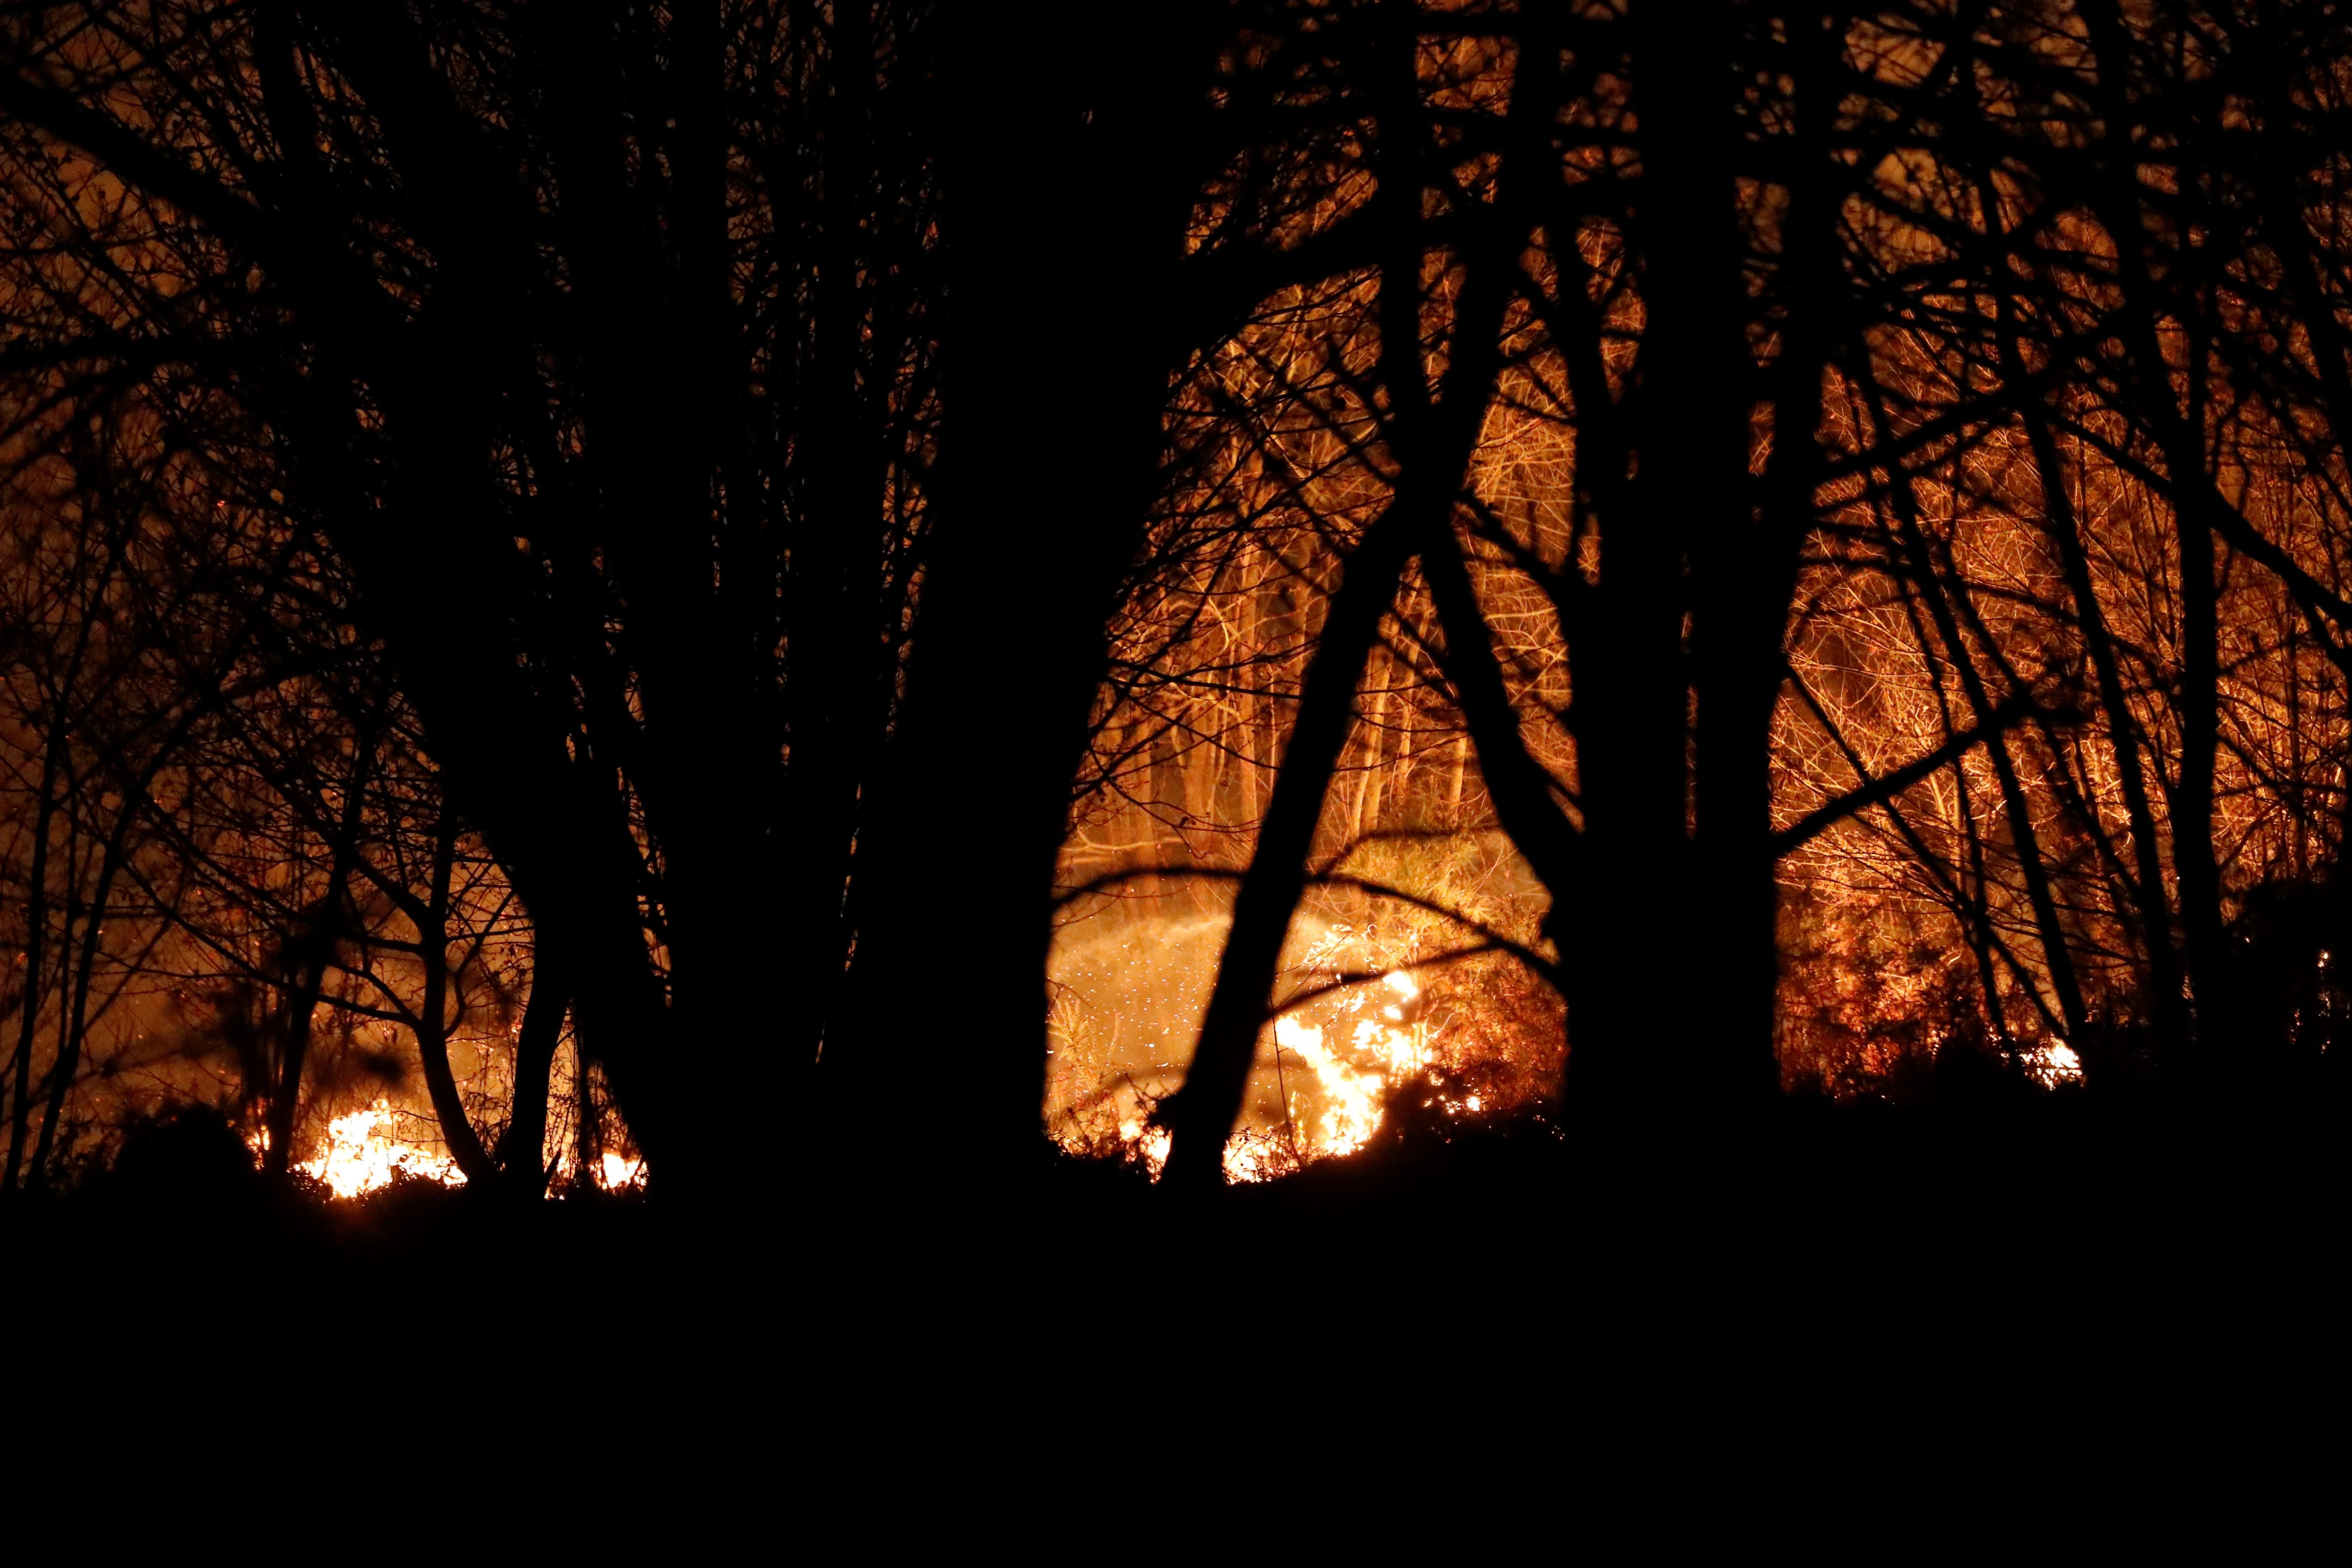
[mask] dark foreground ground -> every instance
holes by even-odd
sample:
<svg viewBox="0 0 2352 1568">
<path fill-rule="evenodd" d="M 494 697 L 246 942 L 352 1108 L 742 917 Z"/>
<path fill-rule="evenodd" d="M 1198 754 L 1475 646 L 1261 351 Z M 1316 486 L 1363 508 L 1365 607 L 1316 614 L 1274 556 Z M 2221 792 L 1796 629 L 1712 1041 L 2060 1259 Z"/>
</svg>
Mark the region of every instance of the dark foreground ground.
<svg viewBox="0 0 2352 1568">
<path fill-rule="evenodd" d="M 1614 1562 L 1851 1544 L 1865 1561 L 2212 1540 L 2218 1561 L 2299 1561 L 2311 1539 L 2340 1537 L 2346 1188 L 2340 1121 L 2308 1106 L 2242 1118 L 2075 1106 L 2039 1113 L 1789 1110 L 1761 1126 L 1559 1131 L 1535 1121 L 1401 1144 L 1196 1205 L 1106 1169 L 1059 1165 L 1017 1191 L 887 1198 L 883 1181 L 766 1195 L 723 1216 L 632 1203 L 502 1205 L 424 1186 L 333 1206 L 158 1171 L 0 1215 L 0 1405 L 20 1452 L 140 1482 L 87 1519 L 249 1520 L 309 1508 L 341 1543 L 418 1540 L 426 1510 L 463 1504 L 536 1558 L 561 1534 L 593 1562 L 782 1560 L 855 1541 L 863 1558 L 965 1561 L 987 1547 L 1063 1557 L 1255 1556 L 1276 1544 L 1329 1558 L 1499 1559 L 1513 1542 Z M 467 1517 L 446 1539 L 486 1541 Z"/>
<path fill-rule="evenodd" d="M 1121 1171 L 1065 1161 L 1007 1187 L 913 1192 L 855 1168 L 709 1215 L 639 1201 L 509 1204 L 419 1184 L 330 1205 L 200 1162 L 150 1161 L 70 1194 L 0 1208 L 0 1250 L 19 1342 L 61 1365 L 93 1354 L 134 1368 L 143 1355 L 398 1363 L 413 1353 L 518 1356 L 536 1340 L 612 1371 L 616 1385 L 661 1376 L 665 1363 L 853 1364 L 971 1346 L 1034 1374 L 1144 1386 L 1178 1361 L 1228 1367 L 1238 1385 L 1273 1375 L 1319 1342 L 1476 1365 L 1538 1368 L 1572 1358 L 1579 1333 L 1769 1334 L 1784 1354 L 1856 1363 L 2006 1347 L 2017 1355 L 2088 1353 L 2222 1310 L 2288 1328 L 2340 1310 L 2348 1189 L 2340 1115 L 2334 1106 L 2110 1108 L 2056 1100 L 1996 1112 L 1802 1106 L 1743 1125 L 1560 1126 L 1539 1120 L 1389 1142 L 1291 1179 L 1188 1202 Z"/>
<path fill-rule="evenodd" d="M 1905 1499 L 1906 1540 L 2021 1528 L 1970 1521 L 1988 1508 L 2108 1510 L 2097 1531 L 2168 1529 L 2174 1500 L 2229 1512 L 2241 1548 L 2339 1491 L 2347 1191 L 2341 1115 L 2330 1105 L 2107 1108 L 2076 1098 L 1964 1111 L 1801 1106 L 1739 1126 L 1561 1127 L 1538 1120 L 1391 1142 L 1286 1181 L 1183 1202 L 1125 1172 L 1062 1163 L 1013 1187 L 916 1193 L 857 1166 L 710 1215 L 650 1202 L 504 1204 L 420 1184 L 337 1205 L 273 1191 L 239 1170 L 159 1163 L 0 1214 L 0 1313 L 14 1432 L 96 1413 L 101 1433 L 54 1450 L 100 1467 L 158 1452 L 198 1478 L 318 1459 L 386 1499 L 488 1495 L 528 1525 L 541 1497 L 582 1501 L 592 1534 L 624 1493 L 668 1549 L 731 1550 L 746 1516 L 776 1544 L 846 1510 L 875 1541 L 972 1529 L 984 1513 L 1019 1541 L 1083 1503 L 1122 1520 L 1176 1518 L 1230 1539 L 1244 1493 L 1304 1524 L 1389 1531 L 1532 1519 L 1569 1531 L 1569 1505 L 1634 1511 L 1654 1547 L 1694 1531 L 1790 1530 Z"/>
</svg>

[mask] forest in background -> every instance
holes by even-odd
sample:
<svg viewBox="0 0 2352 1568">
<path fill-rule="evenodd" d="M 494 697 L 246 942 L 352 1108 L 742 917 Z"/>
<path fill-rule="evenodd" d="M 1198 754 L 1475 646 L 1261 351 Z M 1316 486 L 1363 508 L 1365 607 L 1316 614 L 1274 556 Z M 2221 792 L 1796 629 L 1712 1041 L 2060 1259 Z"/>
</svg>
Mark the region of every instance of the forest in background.
<svg viewBox="0 0 2352 1568">
<path fill-rule="evenodd" d="M 531 1194 L 584 1180 L 709 1194 L 882 1142 L 922 1178 L 1025 1169 L 1055 1142 L 1200 1182 L 1277 1172 L 1417 1119 L 1740 1113 L 1792 1089 L 1896 1100 L 2047 1092 L 2281 1103 L 2334 1079 L 2352 902 L 2332 875 L 2347 817 L 2347 295 L 2344 16 L 2317 0 L 1919 0 L 1876 5 L 1229 1 L 1002 17 L 921 4 L 150 3 L 0 6 L 0 524 L 5 524 L 0 1083 L 11 1190 L 66 1181 L 171 1106 L 215 1104 L 281 1174 L 373 1106 L 434 1169 Z"/>
</svg>

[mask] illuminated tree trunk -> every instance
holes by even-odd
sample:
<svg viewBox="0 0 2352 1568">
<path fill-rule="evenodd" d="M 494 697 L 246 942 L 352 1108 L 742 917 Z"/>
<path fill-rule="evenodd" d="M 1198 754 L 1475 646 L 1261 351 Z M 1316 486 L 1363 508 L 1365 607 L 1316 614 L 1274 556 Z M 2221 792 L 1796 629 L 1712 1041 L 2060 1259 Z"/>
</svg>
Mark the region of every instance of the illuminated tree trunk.
<svg viewBox="0 0 2352 1568">
<path fill-rule="evenodd" d="M 1223 733 L 1230 728 L 1222 703 L 1215 732 L 1196 736 L 1182 773 L 1183 805 L 1188 829 L 1206 830 L 1231 820 L 1225 805 L 1230 796 L 1224 786 L 1230 759 Z M 1200 875 L 1185 877 L 1184 900 L 1196 913 L 1214 913 L 1221 906 L 1220 890 Z M 1202 863 L 1188 837 L 1182 851 L 1185 865 L 1190 868 Z M 1212 864 L 1217 859 L 1213 837 L 1208 858 Z"/>
<path fill-rule="evenodd" d="M 1265 805 L 1261 768 L 1268 753 L 1260 748 L 1260 735 L 1273 723 L 1273 702 L 1260 684 L 1263 679 L 1259 664 L 1270 633 L 1271 618 L 1265 614 L 1266 587 L 1263 582 L 1243 595 L 1239 612 L 1241 654 L 1249 662 L 1236 674 L 1236 711 L 1229 733 L 1234 752 L 1237 826 L 1254 826 L 1262 817 Z"/>
<path fill-rule="evenodd" d="M 1391 696 L 1390 686 L 1392 677 L 1389 665 L 1376 651 L 1370 662 L 1381 673 L 1365 709 L 1367 753 L 1363 760 L 1351 817 L 1349 844 L 1360 843 L 1366 834 L 1378 828 L 1383 794 L 1383 773 Z"/>
</svg>

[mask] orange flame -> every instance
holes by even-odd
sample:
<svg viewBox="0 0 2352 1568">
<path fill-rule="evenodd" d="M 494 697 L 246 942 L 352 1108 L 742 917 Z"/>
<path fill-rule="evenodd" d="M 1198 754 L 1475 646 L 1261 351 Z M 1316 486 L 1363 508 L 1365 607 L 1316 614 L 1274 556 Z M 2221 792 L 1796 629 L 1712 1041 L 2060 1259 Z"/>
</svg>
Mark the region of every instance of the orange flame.
<svg viewBox="0 0 2352 1568">
<path fill-rule="evenodd" d="M 404 1177 L 425 1180 L 451 1187 L 466 1184 L 467 1176 L 447 1154 L 397 1139 L 398 1121 L 387 1100 L 380 1099 L 372 1107 L 331 1120 L 320 1152 L 294 1169 L 321 1184 L 339 1200 L 355 1198 L 381 1189 Z M 607 1193 L 641 1188 L 646 1176 L 643 1159 L 605 1152 L 593 1173 L 597 1186 Z M 556 1187 L 569 1179 L 577 1163 L 567 1157 L 558 1164 Z M 257 1155 L 267 1151 L 267 1131 L 256 1133 L 249 1141 Z"/>
<path fill-rule="evenodd" d="M 1327 1043 L 1327 1030 L 1285 1016 L 1276 1021 L 1276 1049 L 1311 1069 L 1318 1110 L 1310 1123 L 1296 1121 L 1301 1089 L 1291 1089 L 1284 1114 L 1292 1123 L 1294 1142 L 1238 1136 L 1229 1142 L 1223 1154 L 1223 1175 L 1229 1184 L 1265 1182 L 1295 1168 L 1297 1162 L 1349 1154 L 1363 1147 L 1378 1132 L 1390 1087 L 1428 1070 L 1435 1061 L 1423 1026 L 1408 1021 L 1410 1005 L 1422 991 L 1413 975 L 1401 970 L 1383 974 L 1379 983 L 1388 995 L 1360 987 L 1344 1005 L 1358 1016 L 1347 1028 L 1345 1047 Z M 1165 1166 L 1171 1141 L 1168 1131 L 1149 1124 L 1139 1103 L 1118 1124 L 1118 1140 L 1129 1159 L 1142 1164 L 1156 1181 Z M 1362 1016 L 1377 997 L 1382 1001 L 1374 1016 Z M 1465 1107 L 1475 1113 L 1480 1104 L 1473 1098 Z"/>
<path fill-rule="evenodd" d="M 380 1099 L 371 1107 L 331 1121 L 322 1152 L 297 1167 L 301 1173 L 324 1184 L 338 1199 L 349 1199 L 383 1188 L 403 1175 L 436 1182 L 445 1185 L 463 1185 L 467 1178 L 450 1158 L 393 1139 L 395 1122 L 387 1100 Z"/>
</svg>

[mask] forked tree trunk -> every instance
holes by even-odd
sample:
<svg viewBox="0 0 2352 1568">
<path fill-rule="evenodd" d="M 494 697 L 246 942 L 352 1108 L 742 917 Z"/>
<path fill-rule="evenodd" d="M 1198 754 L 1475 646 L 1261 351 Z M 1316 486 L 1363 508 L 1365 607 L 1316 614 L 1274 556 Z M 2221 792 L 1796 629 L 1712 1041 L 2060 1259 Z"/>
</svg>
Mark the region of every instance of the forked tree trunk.
<svg viewBox="0 0 2352 1568">
<path fill-rule="evenodd" d="M 1492 241 L 1467 258 L 1441 388 L 1433 402 L 1421 338 L 1423 155 L 1413 35 L 1391 39 L 1379 91 L 1384 247 L 1381 288 L 1381 382 L 1390 399 L 1389 439 L 1402 469 L 1392 498 L 1348 559 L 1307 672 L 1297 712 L 1250 868 L 1235 896 L 1233 922 L 1184 1086 L 1160 1110 L 1172 1139 L 1163 1180 L 1179 1189 L 1205 1190 L 1222 1180 L 1223 1150 L 1242 1109 L 1288 927 L 1307 884 L 1307 862 L 1334 773 L 1353 728 L 1358 689 L 1380 626 L 1392 605 L 1405 565 L 1417 552 L 1453 550 L 1453 514 L 1503 364 L 1501 333 L 1526 231 L 1527 202 L 1507 166 Z M 1509 116 L 1516 129 L 1549 121 L 1549 78 L 1529 72 L 1517 83 Z"/>
</svg>

